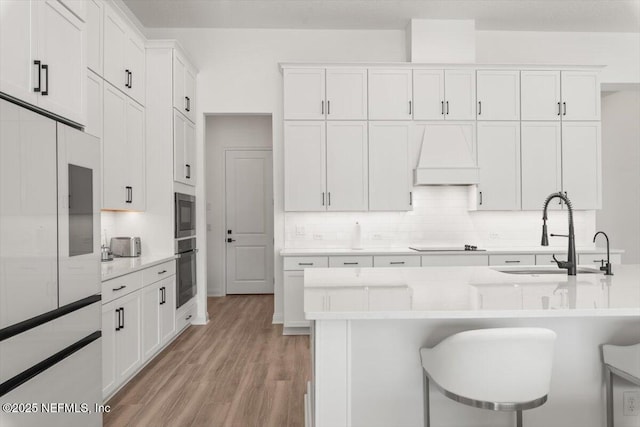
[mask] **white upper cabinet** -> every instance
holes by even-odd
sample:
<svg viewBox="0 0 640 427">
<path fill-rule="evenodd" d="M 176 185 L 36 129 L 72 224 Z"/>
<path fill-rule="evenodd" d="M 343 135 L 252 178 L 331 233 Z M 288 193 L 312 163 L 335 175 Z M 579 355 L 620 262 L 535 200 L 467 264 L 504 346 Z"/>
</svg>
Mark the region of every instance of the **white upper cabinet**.
<svg viewBox="0 0 640 427">
<path fill-rule="evenodd" d="M 100 0 L 85 0 L 86 5 L 87 29 L 86 38 L 87 44 L 86 48 L 87 56 L 87 67 L 99 75 L 103 76 L 103 31 L 104 9 L 104 3 Z"/>
<path fill-rule="evenodd" d="M 195 123 L 195 82 L 196 74 L 195 69 L 191 66 L 182 53 L 178 50 L 174 48 L 173 53 L 173 103 L 175 109 L 179 111 L 191 121 Z"/>
<path fill-rule="evenodd" d="M 368 152 L 367 121 L 353 122 L 345 121 L 343 122 L 331 122 L 327 123 L 326 157 L 327 161 L 327 210 L 334 211 L 366 211 L 368 207 Z"/>
<path fill-rule="evenodd" d="M 325 121 L 289 121 L 284 123 L 284 170 L 285 184 L 284 195 L 285 211 L 326 211 L 326 158 Z"/>
<path fill-rule="evenodd" d="M 564 122 L 562 126 L 562 175 L 563 189 L 571 200 L 574 209 L 582 209 L 589 210 L 601 208 L 601 129 L 600 122 Z"/>
<path fill-rule="evenodd" d="M 87 75 L 86 94 L 87 92 L 86 109 L 86 121 L 85 132 L 102 139 L 103 125 L 103 79 L 91 71 L 87 71 Z"/>
<path fill-rule="evenodd" d="M 54 0 L 32 1 L 0 1 L 0 91 L 79 124 L 84 124 L 84 91 L 86 74 L 85 34 L 85 24 L 58 1 Z"/>
<path fill-rule="evenodd" d="M 369 120 L 410 120 L 413 114 L 412 85 L 412 69 L 369 69 L 368 73 L 369 89 L 368 93 L 369 115 Z"/>
<path fill-rule="evenodd" d="M 325 69 L 284 69 L 284 120 L 323 120 L 325 117 Z"/>
<path fill-rule="evenodd" d="M 116 12 L 107 6 L 104 12 L 104 78 L 116 87 L 140 103 L 144 105 L 145 89 L 145 54 L 144 41 L 134 30 L 130 28 Z"/>
<path fill-rule="evenodd" d="M 84 22 L 87 22 L 87 0 L 57 0 L 61 3 L 75 15 L 79 18 Z M 88 1 L 94 1 L 90 0 Z"/>
<path fill-rule="evenodd" d="M 416 120 L 444 120 L 445 116 L 445 81 L 444 70 L 418 69 L 413 70 L 413 97 L 414 105 L 413 118 Z"/>
<path fill-rule="evenodd" d="M 593 120 L 600 120 L 601 105 L 600 104 L 601 97 L 600 90 L 599 73 L 592 71 L 561 71 L 561 78 L 562 104 L 562 120 L 582 120 L 586 121 Z"/>
<path fill-rule="evenodd" d="M 523 70 L 521 73 L 521 117 L 523 121 L 530 120 L 536 120 L 553 121 L 560 120 L 561 112 L 560 72 L 543 70 L 527 71 Z"/>
<path fill-rule="evenodd" d="M 445 70 L 445 116 L 447 120 L 474 120 L 476 117 L 476 81 L 475 70 L 461 69 L 457 70 Z"/>
<path fill-rule="evenodd" d="M 410 142 L 410 124 L 398 122 L 369 122 L 369 211 L 407 211 L 412 209 L 412 197 L 410 179 L 409 150 Z"/>
<path fill-rule="evenodd" d="M 521 205 L 520 198 L 520 122 L 495 122 L 482 122 L 477 124 L 478 163 L 480 170 L 480 183 L 478 187 L 478 210 L 519 210 Z"/>
<path fill-rule="evenodd" d="M 522 209 L 540 211 L 545 198 L 552 193 L 562 191 L 562 159 L 561 126 L 560 122 L 522 122 L 521 127 L 521 151 Z M 552 209 L 560 209 L 560 203 L 548 206 Z"/>
<path fill-rule="evenodd" d="M 520 71 L 504 70 L 479 70 L 477 73 L 477 120 L 520 120 Z"/>
<path fill-rule="evenodd" d="M 195 185 L 196 181 L 195 146 L 195 128 L 193 124 L 186 119 L 183 115 L 174 110 L 174 180 L 189 185 Z"/>
<path fill-rule="evenodd" d="M 336 68 L 338 69 L 326 69 L 326 118 L 329 120 L 367 120 L 367 69 Z"/>
</svg>

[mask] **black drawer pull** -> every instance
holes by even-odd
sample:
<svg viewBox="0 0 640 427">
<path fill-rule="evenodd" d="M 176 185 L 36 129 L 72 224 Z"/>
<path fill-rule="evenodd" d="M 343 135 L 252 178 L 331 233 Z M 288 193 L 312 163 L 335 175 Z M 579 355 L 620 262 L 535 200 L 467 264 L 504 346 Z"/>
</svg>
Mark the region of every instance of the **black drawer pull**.
<svg viewBox="0 0 640 427">
<path fill-rule="evenodd" d="M 305 263 L 299 262 L 298 265 L 303 266 L 312 266 L 315 264 L 313 263 Z"/>
<path fill-rule="evenodd" d="M 127 287 L 125 286 L 127 285 L 121 285 L 120 287 L 116 288 L 112 288 L 112 291 L 119 291 Z"/>
<path fill-rule="evenodd" d="M 167 270 L 163 270 L 161 271 L 160 271 L 156 274 L 163 274 L 167 272 Z"/>
<path fill-rule="evenodd" d="M 192 316 L 191 314 L 189 315 L 184 319 L 188 321 L 189 320 L 193 317 Z"/>
<path fill-rule="evenodd" d="M 342 264 L 347 265 L 357 265 L 360 263 L 358 262 L 345 262 Z"/>
<path fill-rule="evenodd" d="M 389 263 L 392 265 L 402 265 L 406 263 L 403 261 L 393 261 Z"/>
<path fill-rule="evenodd" d="M 522 261 L 518 260 L 505 260 L 505 263 L 519 263 Z"/>
</svg>

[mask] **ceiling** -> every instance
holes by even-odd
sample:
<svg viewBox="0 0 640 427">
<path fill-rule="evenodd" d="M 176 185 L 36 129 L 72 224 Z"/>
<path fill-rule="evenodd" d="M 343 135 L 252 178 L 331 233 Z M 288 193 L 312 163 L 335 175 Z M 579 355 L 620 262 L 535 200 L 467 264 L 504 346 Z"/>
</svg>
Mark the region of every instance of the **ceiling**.
<svg viewBox="0 0 640 427">
<path fill-rule="evenodd" d="M 452 19 L 475 19 L 477 30 L 566 31 L 634 32 L 640 32 L 640 0 L 425 0 L 123 0 L 145 27 L 154 28 L 161 27 L 307 29 L 404 29 L 411 18 Z"/>
</svg>

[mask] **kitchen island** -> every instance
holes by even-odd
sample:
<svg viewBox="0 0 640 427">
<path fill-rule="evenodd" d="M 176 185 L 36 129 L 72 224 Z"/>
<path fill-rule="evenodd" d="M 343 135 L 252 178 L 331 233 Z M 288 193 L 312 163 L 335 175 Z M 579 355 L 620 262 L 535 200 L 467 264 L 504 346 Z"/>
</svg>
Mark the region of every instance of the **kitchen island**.
<svg viewBox="0 0 640 427">
<path fill-rule="evenodd" d="M 600 345 L 606 343 L 625 345 L 640 342 L 640 265 L 615 265 L 614 276 L 606 276 L 597 271 L 569 277 L 564 270 L 554 274 L 543 274 L 549 267 L 525 267 L 534 271 L 523 274 L 513 274 L 524 268 L 492 267 L 364 268 L 310 269 L 304 270 L 304 304 L 306 318 L 312 321 L 312 352 L 313 376 L 307 396 L 308 423 L 316 427 L 353 427 L 423 426 L 423 394 L 419 348 L 433 346 L 448 336 L 461 331 L 480 328 L 537 326 L 554 330 L 558 335 L 549 401 L 542 406 L 524 413 L 524 424 L 531 427 L 601 427 L 605 419 L 604 387 Z M 466 425 L 500 427 L 514 425 L 514 414 L 475 409 L 452 401 L 435 391 L 431 396 L 432 425 L 446 427 Z M 631 384 L 618 382 L 613 396 L 619 426 L 638 426 L 638 417 L 622 417 L 622 390 L 635 390 Z"/>
</svg>

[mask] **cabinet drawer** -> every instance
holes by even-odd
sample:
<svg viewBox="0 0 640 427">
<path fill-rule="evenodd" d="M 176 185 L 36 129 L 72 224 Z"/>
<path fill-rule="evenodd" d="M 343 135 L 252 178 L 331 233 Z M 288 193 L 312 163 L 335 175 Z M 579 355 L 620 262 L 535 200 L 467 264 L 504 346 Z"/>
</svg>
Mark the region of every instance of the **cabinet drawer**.
<svg viewBox="0 0 640 427">
<path fill-rule="evenodd" d="M 373 256 L 333 256 L 329 258 L 329 267 L 333 268 L 344 267 L 373 267 Z"/>
<path fill-rule="evenodd" d="M 496 265 L 535 265 L 536 262 L 535 255 L 531 254 L 515 254 L 511 255 L 489 255 L 489 265 L 495 266 Z"/>
<path fill-rule="evenodd" d="M 535 255 L 535 264 L 538 265 L 556 265 L 556 262 L 552 259 L 553 254 L 537 254 L 539 255 Z M 562 252 L 559 252 L 554 254 L 558 260 L 566 260 L 567 258 L 567 254 Z"/>
<path fill-rule="evenodd" d="M 153 283 L 175 274 L 176 266 L 175 260 L 173 260 L 142 270 L 143 278 L 143 287 Z"/>
<path fill-rule="evenodd" d="M 184 305 L 176 311 L 176 317 L 175 321 L 176 327 L 175 329 L 177 333 L 181 332 L 185 328 L 191 324 L 195 317 L 196 304 L 193 301 L 186 303 L 186 309 Z"/>
<path fill-rule="evenodd" d="M 431 266 L 486 266 L 489 264 L 487 255 L 461 254 L 459 255 L 428 255 L 422 256 L 422 267 Z"/>
<path fill-rule="evenodd" d="M 306 268 L 324 268 L 328 267 L 328 257 L 284 257 L 284 270 L 289 271 L 303 270 Z"/>
<path fill-rule="evenodd" d="M 604 260 L 606 264 L 607 256 L 606 252 L 598 253 L 578 254 L 578 265 L 592 265 L 598 267 L 602 265 L 600 260 Z M 610 254 L 610 260 L 611 264 L 621 264 L 621 254 Z"/>
<path fill-rule="evenodd" d="M 132 273 L 109 280 L 102 283 L 102 301 L 103 305 L 113 300 L 128 294 L 142 287 L 143 274 L 141 270 L 136 272 Z"/>
<path fill-rule="evenodd" d="M 420 256 L 416 255 L 409 255 L 405 256 L 399 255 L 392 256 L 374 256 L 374 267 L 420 267 L 421 263 Z"/>
</svg>

